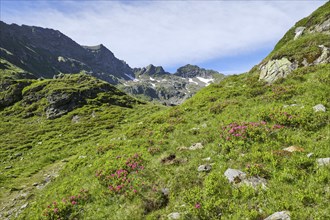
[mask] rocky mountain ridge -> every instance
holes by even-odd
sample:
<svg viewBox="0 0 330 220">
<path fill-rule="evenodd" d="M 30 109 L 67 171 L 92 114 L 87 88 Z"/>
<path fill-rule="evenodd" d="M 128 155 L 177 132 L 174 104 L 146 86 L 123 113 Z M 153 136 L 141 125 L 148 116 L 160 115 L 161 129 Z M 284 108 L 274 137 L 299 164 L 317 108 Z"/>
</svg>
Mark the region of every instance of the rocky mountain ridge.
<svg viewBox="0 0 330 220">
<path fill-rule="evenodd" d="M 59 31 L 51 29 L 25 25 L 19 26 L 15 24 L 9 25 L 1 21 L 0 26 L 1 31 L 0 36 L 0 53 L 1 63 L 0 68 L 5 70 L 7 65 L 14 65 L 21 70 L 21 74 L 15 74 L 19 78 L 52 78 L 59 74 L 69 74 L 83 72 L 115 85 L 134 96 L 143 97 L 147 100 L 159 101 L 169 104 L 179 104 L 192 95 L 200 89 L 208 85 L 214 78 L 221 79 L 223 75 L 215 77 L 218 72 L 209 70 L 202 69 L 196 66 L 189 65 L 179 68 L 177 72 L 173 75 L 167 72 L 160 66 L 151 65 L 141 68 L 132 68 L 123 61 L 116 58 L 114 54 L 102 44 L 94 46 L 84 46 L 80 45 Z M 194 88 L 185 88 L 190 84 L 195 84 Z M 151 80 L 147 76 L 157 77 L 157 80 Z M 195 77 L 206 77 L 207 79 L 198 78 Z M 9 62 L 5 65 L 4 61 Z"/>
<path fill-rule="evenodd" d="M 164 69 L 160 66 L 157 67 L 152 65 L 143 68 L 135 69 L 134 68 L 135 78 L 129 81 L 123 81 L 123 84 L 118 86 L 119 88 L 128 93 L 148 101 L 153 101 L 160 102 L 166 105 L 176 105 L 180 104 L 187 99 L 191 97 L 202 88 L 214 83 L 220 82 L 225 76 L 214 70 L 207 70 L 194 65 L 187 64 L 187 65 L 181 67 L 173 74 L 164 71 Z"/>
</svg>

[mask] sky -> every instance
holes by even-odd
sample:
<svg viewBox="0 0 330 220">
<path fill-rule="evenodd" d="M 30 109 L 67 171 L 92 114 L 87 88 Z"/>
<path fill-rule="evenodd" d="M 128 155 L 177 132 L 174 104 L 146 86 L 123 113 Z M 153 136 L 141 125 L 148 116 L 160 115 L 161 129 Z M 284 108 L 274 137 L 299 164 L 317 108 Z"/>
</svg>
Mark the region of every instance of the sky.
<svg viewBox="0 0 330 220">
<path fill-rule="evenodd" d="M 194 64 L 207 69 L 213 69 L 226 74 L 241 73 L 247 71 L 257 64 L 273 49 L 275 45 L 292 26 L 299 20 L 307 16 L 327 1 L 323 0 L 286 0 L 278 1 L 274 0 L 254 1 L 247 0 L 197 1 L 172 1 L 118 1 L 84 0 L 77 1 L 61 0 L 0 0 L 0 20 L 10 24 L 14 23 L 45 27 L 55 29 L 60 31 L 82 45 L 94 45 L 103 44 L 114 53 L 117 58 L 124 60 L 132 67 L 143 67 L 150 64 L 163 66 L 166 71 L 175 72 L 178 67 L 188 64 Z"/>
</svg>

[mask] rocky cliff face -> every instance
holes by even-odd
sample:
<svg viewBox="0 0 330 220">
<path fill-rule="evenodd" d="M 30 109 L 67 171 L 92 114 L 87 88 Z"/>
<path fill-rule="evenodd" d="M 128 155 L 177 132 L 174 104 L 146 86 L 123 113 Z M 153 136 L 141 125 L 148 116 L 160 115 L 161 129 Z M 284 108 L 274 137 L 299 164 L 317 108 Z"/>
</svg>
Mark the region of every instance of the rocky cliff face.
<svg viewBox="0 0 330 220">
<path fill-rule="evenodd" d="M 129 79 L 128 75 L 133 75 L 132 69 L 123 61 L 116 58 L 112 52 L 102 45 L 93 47 L 81 46 L 68 37 L 56 30 L 25 25 L 19 26 L 15 24 L 9 25 L 0 21 L 0 26 L 1 30 L 0 35 L 0 54 L 1 58 L 6 60 L 20 68 L 33 74 L 37 77 L 50 78 L 59 73 L 76 73 L 85 71 L 92 75 L 111 83 L 118 83 L 118 79 Z"/>
<path fill-rule="evenodd" d="M 259 79 L 271 83 L 275 82 L 277 79 L 286 77 L 295 70 L 301 67 L 313 66 L 321 64 L 330 63 L 330 17 L 328 12 L 330 11 L 330 3 L 328 2 L 309 16 L 296 23 L 284 36 L 275 47 L 273 51 L 258 65 L 260 71 L 260 75 Z"/>
</svg>

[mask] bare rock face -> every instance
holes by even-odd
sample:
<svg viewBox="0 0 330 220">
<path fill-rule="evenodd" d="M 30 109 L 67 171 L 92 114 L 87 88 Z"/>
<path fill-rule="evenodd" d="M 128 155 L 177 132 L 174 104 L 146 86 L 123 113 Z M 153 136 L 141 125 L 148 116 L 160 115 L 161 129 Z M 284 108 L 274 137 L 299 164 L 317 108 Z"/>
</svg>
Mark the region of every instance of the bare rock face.
<svg viewBox="0 0 330 220">
<path fill-rule="evenodd" d="M 319 45 L 319 48 L 323 49 L 322 50 L 322 54 L 315 60 L 313 64 L 314 64 L 318 65 L 316 64 L 330 63 L 330 49 L 328 48 L 323 45 Z"/>
<path fill-rule="evenodd" d="M 315 32 L 323 32 L 330 33 L 330 18 L 328 19 L 322 23 L 315 26 L 313 30 L 311 31 L 312 33 Z"/>
<path fill-rule="evenodd" d="M 279 212 L 276 212 L 270 216 L 263 220 L 288 220 L 292 219 L 290 217 L 290 213 L 287 211 L 283 211 Z"/>
<path fill-rule="evenodd" d="M 305 27 L 297 27 L 295 30 L 295 35 L 294 40 L 298 39 L 303 33 L 305 29 Z"/>
<path fill-rule="evenodd" d="M 299 66 L 295 63 L 290 62 L 287 58 L 283 57 L 282 59 L 276 60 L 272 60 L 268 61 L 265 65 L 261 66 L 261 72 L 259 78 L 260 80 L 264 80 L 269 83 L 271 83 L 275 81 L 280 78 L 284 78 L 289 74 L 295 69 Z"/>
</svg>

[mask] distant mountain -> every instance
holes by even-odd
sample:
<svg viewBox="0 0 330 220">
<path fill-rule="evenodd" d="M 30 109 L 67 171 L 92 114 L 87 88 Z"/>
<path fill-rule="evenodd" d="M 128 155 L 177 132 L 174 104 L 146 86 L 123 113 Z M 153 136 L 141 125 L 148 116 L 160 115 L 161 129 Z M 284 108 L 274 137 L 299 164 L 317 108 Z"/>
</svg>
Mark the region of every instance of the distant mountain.
<svg viewBox="0 0 330 220">
<path fill-rule="evenodd" d="M 155 66 L 151 64 L 146 67 L 140 68 L 132 68 L 125 62 L 115 57 L 113 53 L 102 44 L 95 46 L 84 46 L 80 45 L 59 31 L 51 29 L 24 25 L 20 26 L 15 24 L 10 25 L 0 21 L 0 65 L 1 75 L 11 75 L 12 78 L 20 79 L 35 78 L 53 78 L 60 74 L 71 74 L 83 72 L 115 85 L 129 94 L 151 101 L 159 101 L 165 104 L 179 104 L 186 99 L 190 97 L 197 91 L 216 79 L 218 80 L 224 77 L 217 72 L 212 70 L 206 70 L 190 64 L 179 68 L 176 73 L 172 74 L 168 73 L 160 66 Z"/>
<path fill-rule="evenodd" d="M 84 71 L 105 81 L 116 84 L 119 79 L 129 79 L 133 74 L 132 69 L 123 61 L 116 58 L 112 52 L 102 45 L 92 47 L 80 45 L 59 31 L 51 29 L 25 25 L 19 26 L 15 24 L 9 25 L 0 21 L 0 57 L 37 77 L 51 78 L 55 75 L 61 73 L 76 73 Z"/>
<path fill-rule="evenodd" d="M 185 78 L 191 78 L 198 77 L 209 78 L 213 76 L 214 74 L 218 74 L 218 72 L 213 70 L 207 70 L 203 68 L 197 67 L 199 66 L 193 65 L 188 64 L 184 66 L 177 69 L 177 73 L 176 71 L 175 75 Z"/>
<path fill-rule="evenodd" d="M 142 99 L 150 101 L 159 101 L 167 105 L 176 105 L 180 104 L 185 100 L 189 98 L 202 88 L 209 85 L 211 83 L 221 81 L 225 76 L 214 70 L 207 70 L 194 65 L 188 64 L 182 67 L 181 67 L 173 74 L 164 71 L 164 69 L 160 66 L 156 67 L 152 65 L 142 68 L 134 69 L 135 76 L 136 78 L 132 81 L 126 81 L 121 85 L 119 87 L 126 92 Z"/>
</svg>

